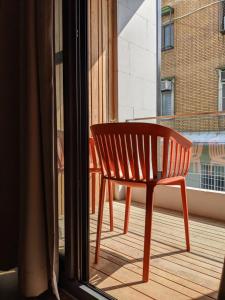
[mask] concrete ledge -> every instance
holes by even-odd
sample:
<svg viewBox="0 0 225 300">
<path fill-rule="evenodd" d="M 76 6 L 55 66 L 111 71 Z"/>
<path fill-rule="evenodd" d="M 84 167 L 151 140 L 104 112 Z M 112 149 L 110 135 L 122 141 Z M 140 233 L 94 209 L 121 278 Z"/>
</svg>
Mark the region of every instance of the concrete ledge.
<svg viewBox="0 0 225 300">
<path fill-rule="evenodd" d="M 218 220 L 225 221 L 225 193 L 221 192 L 202 190 L 201 189 L 187 188 L 187 193 L 189 208 L 189 213 L 194 215 L 201 216 Z M 154 204 L 159 207 L 178 211 L 182 211 L 182 206 L 181 199 L 180 188 L 176 186 L 161 186 L 156 188 L 155 193 L 155 197 Z M 145 190 L 138 188 L 134 188 L 132 194 L 132 200 L 143 203 L 145 202 Z"/>
</svg>

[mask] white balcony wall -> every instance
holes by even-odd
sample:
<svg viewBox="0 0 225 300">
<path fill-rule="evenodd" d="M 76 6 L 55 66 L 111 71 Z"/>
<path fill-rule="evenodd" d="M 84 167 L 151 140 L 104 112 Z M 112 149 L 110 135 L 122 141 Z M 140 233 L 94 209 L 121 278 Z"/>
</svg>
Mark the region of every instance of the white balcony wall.
<svg viewBox="0 0 225 300">
<path fill-rule="evenodd" d="M 156 0 L 118 0 L 117 12 L 118 28 L 118 113 L 119 121 L 125 121 L 126 119 L 150 116 L 156 116 L 156 28 Z"/>
<path fill-rule="evenodd" d="M 187 188 L 187 194 L 189 209 L 190 214 L 204 217 L 211 218 L 216 220 L 225 221 L 225 193 L 221 192 L 191 188 Z M 154 204 L 155 206 L 171 210 L 182 211 L 181 193 L 179 187 L 171 186 L 160 186 L 155 189 L 154 196 Z M 132 201 L 140 202 L 141 203 L 145 203 L 145 199 L 146 195 L 145 189 L 133 188 L 132 193 Z"/>
</svg>

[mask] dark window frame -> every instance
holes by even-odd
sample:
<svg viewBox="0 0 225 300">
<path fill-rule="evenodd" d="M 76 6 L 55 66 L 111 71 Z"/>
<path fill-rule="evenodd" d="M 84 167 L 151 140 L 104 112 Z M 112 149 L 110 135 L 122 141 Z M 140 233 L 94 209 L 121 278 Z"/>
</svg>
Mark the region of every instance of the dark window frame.
<svg viewBox="0 0 225 300">
<path fill-rule="evenodd" d="M 65 176 L 65 253 L 60 256 L 59 287 L 79 299 L 87 300 L 98 299 L 113 299 L 88 283 L 89 277 L 89 172 L 89 163 L 88 159 L 89 153 L 88 145 L 89 127 L 88 122 L 89 118 L 88 111 L 88 62 L 87 53 L 88 49 L 87 28 L 87 13 L 88 5 L 87 0 L 69 0 L 63 2 L 63 74 L 64 96 L 64 136 L 65 168 L 64 172 Z M 61 54 L 58 63 L 62 63 Z"/>
<path fill-rule="evenodd" d="M 114 299 L 109 296 L 104 297 L 104 293 L 88 284 L 89 274 L 89 207 L 88 190 L 89 186 L 88 181 L 89 177 L 88 166 L 88 135 L 89 131 L 88 124 L 89 117 L 88 112 L 88 75 L 87 52 L 88 48 L 87 41 L 87 0 L 68 0 L 63 2 L 63 69 L 64 91 L 64 117 L 65 139 L 65 255 L 60 257 L 60 261 L 59 286 L 79 299 L 85 300 L 94 299 Z M 160 72 L 161 50 L 161 0 L 157 0 L 157 29 L 158 33 L 157 44 L 157 93 L 158 101 L 160 98 Z M 221 282 L 218 299 L 224 299 L 224 280 L 225 276 L 223 276 Z"/>
<path fill-rule="evenodd" d="M 220 3 L 220 9 L 221 7 L 220 12 L 220 26 L 219 24 L 220 28 L 220 32 L 221 34 L 225 34 L 225 1 L 224 1 Z"/>
</svg>

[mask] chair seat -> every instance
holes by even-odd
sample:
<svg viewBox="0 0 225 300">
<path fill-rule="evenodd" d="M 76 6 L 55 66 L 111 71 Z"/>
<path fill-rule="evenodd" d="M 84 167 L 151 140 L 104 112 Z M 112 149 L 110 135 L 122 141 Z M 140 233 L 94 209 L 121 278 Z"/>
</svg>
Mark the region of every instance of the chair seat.
<svg viewBox="0 0 225 300">
<path fill-rule="evenodd" d="M 149 181 L 149 184 L 154 186 L 159 185 L 175 185 L 180 183 L 184 178 L 183 176 L 178 176 L 174 177 L 158 179 L 153 179 Z M 113 182 L 130 187 L 145 187 L 147 184 L 147 182 L 130 180 L 130 181 L 125 180 L 122 179 L 118 180 L 118 178 L 110 178 Z M 109 178 L 105 177 L 107 179 L 109 179 Z"/>
</svg>

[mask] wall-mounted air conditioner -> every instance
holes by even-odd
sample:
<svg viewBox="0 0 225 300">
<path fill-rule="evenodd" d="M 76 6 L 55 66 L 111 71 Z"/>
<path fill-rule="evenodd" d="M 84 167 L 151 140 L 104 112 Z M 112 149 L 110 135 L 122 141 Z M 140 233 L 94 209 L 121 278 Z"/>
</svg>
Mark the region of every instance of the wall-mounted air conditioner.
<svg viewBox="0 0 225 300">
<path fill-rule="evenodd" d="M 161 91 L 171 91 L 172 89 L 172 81 L 168 80 L 162 80 L 161 83 Z"/>
</svg>

